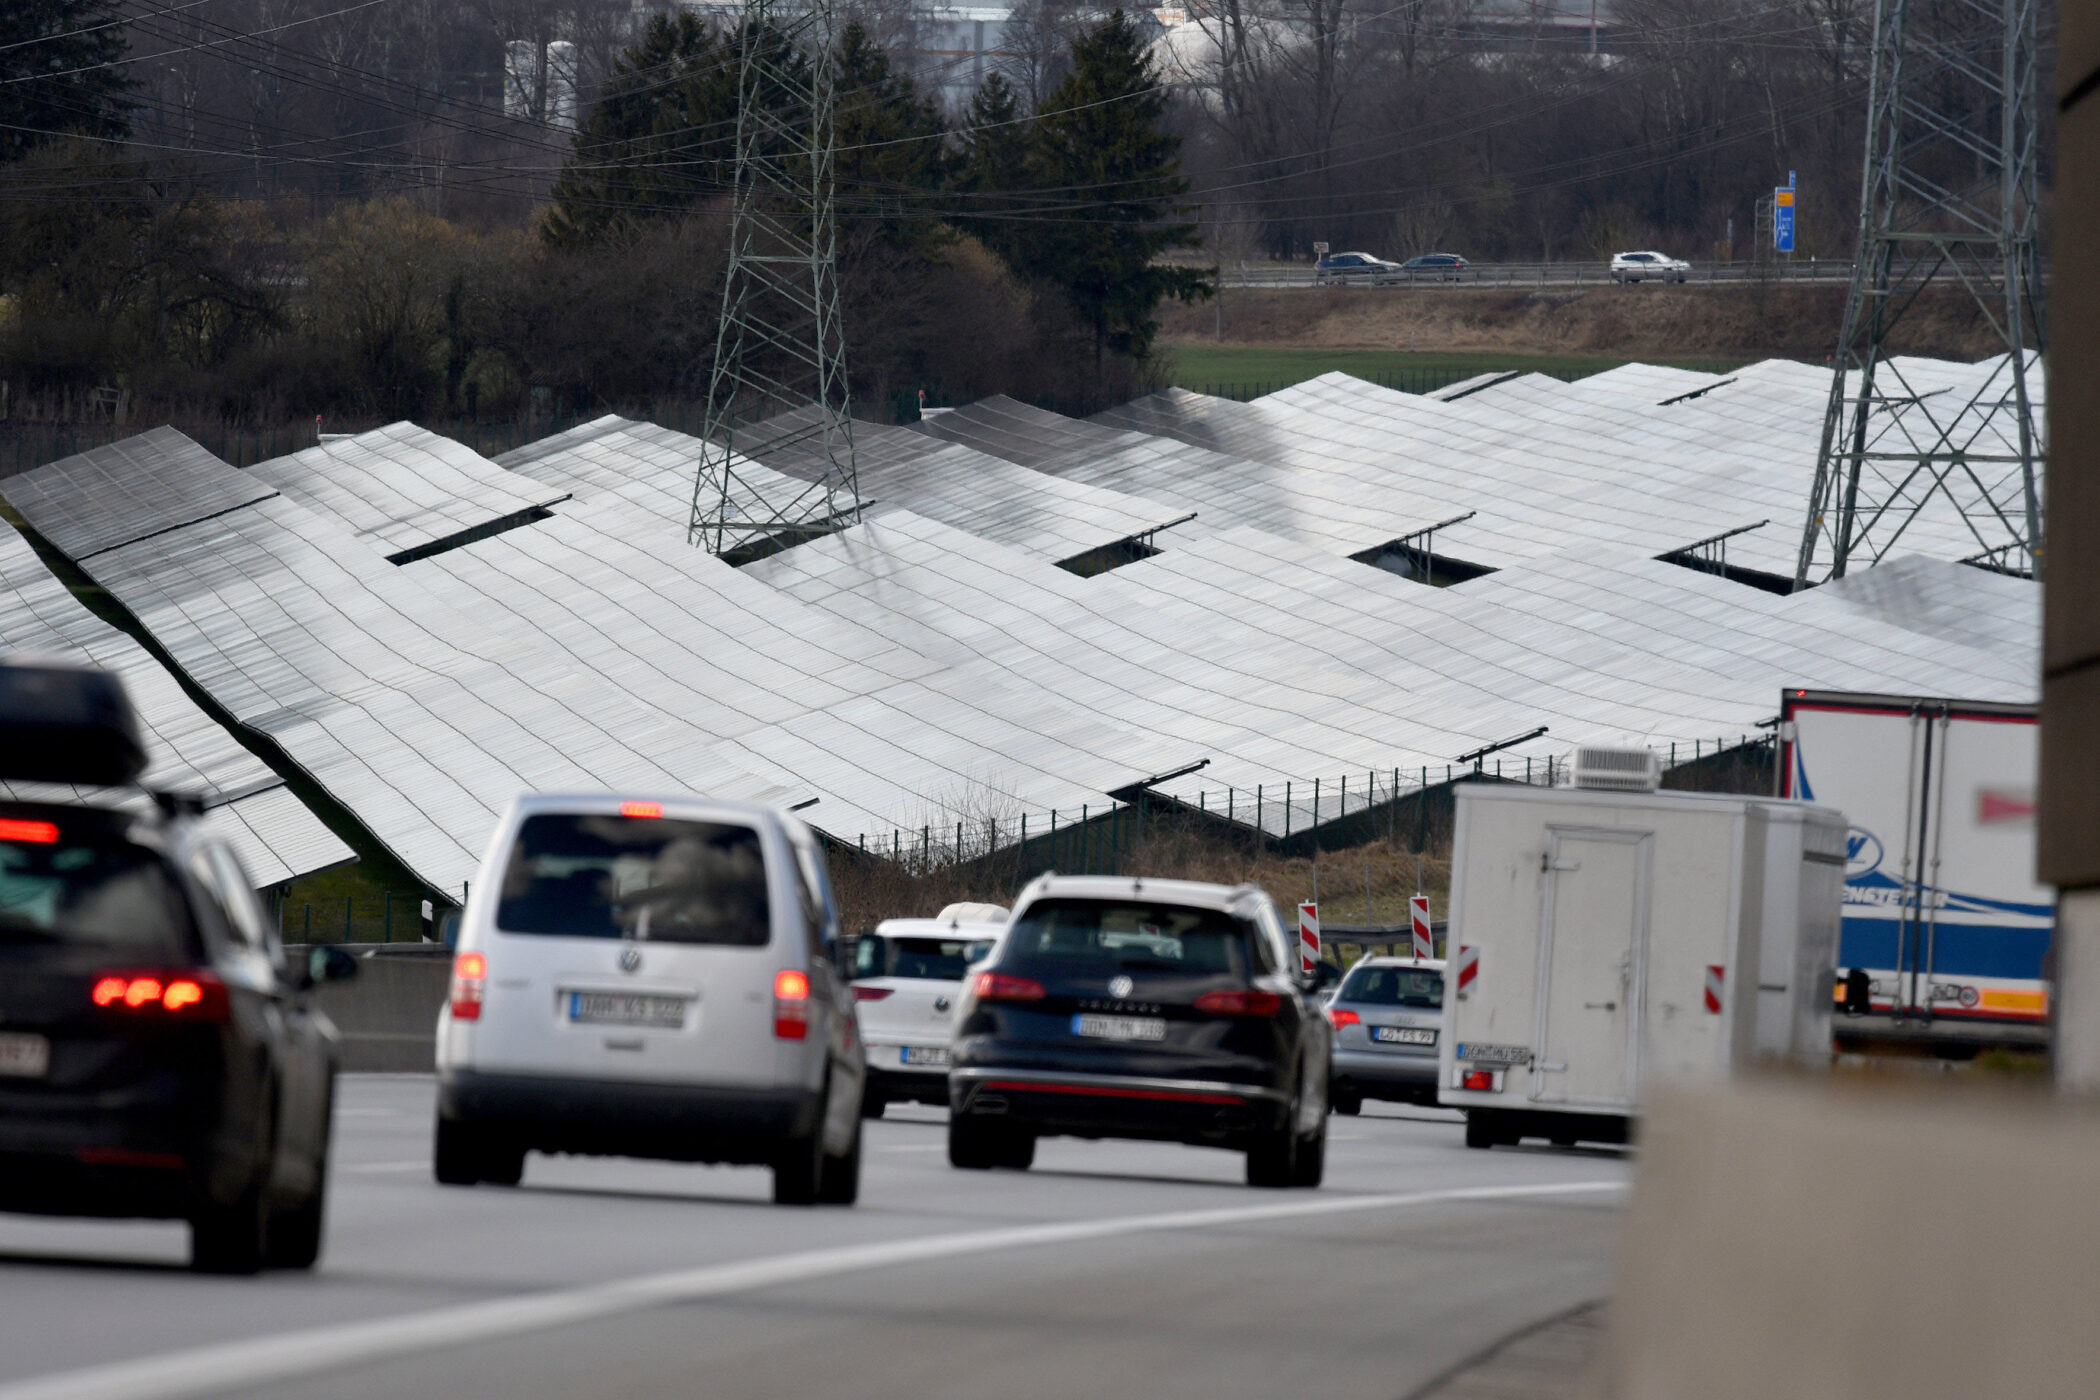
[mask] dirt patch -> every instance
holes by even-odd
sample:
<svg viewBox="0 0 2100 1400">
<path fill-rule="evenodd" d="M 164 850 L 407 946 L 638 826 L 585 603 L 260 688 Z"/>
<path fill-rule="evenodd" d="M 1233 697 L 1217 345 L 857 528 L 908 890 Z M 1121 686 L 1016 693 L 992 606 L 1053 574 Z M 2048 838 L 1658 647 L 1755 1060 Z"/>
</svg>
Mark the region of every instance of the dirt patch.
<svg viewBox="0 0 2100 1400">
<path fill-rule="evenodd" d="M 1847 288 L 1834 283 L 1816 286 L 1645 286 L 1539 290 L 1476 289 L 1437 291 L 1355 288 L 1224 288 L 1220 305 L 1164 307 L 1162 340 L 1169 342 L 1451 352 L 1495 351 L 1679 358 L 1693 356 L 1825 360 L 1840 335 Z M 1973 360 L 1998 351 L 1989 325 L 1967 293 L 1951 289 L 1913 305 L 1899 327 L 1894 346 L 1898 353 Z"/>
</svg>

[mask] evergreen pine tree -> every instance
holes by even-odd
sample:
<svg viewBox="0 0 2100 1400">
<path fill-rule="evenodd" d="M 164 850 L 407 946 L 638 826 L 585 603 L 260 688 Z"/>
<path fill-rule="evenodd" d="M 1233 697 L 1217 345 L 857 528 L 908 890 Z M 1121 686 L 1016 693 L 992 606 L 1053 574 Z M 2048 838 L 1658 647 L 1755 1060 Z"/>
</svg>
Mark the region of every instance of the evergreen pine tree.
<svg viewBox="0 0 2100 1400">
<path fill-rule="evenodd" d="M 972 96 L 963 133 L 964 149 L 955 185 L 962 196 L 957 223 L 1012 265 L 1020 264 L 1022 192 L 1029 181 L 1030 134 L 1022 117 L 1018 95 L 1004 75 L 994 71 Z"/>
<path fill-rule="evenodd" d="M 1035 124 L 1031 189 L 1032 213 L 1019 252 L 1025 264 L 1016 267 L 1061 285 L 1076 312 L 1093 330 L 1097 367 L 1109 351 L 1139 359 L 1147 354 L 1159 326 L 1152 316 L 1164 296 L 1191 302 L 1214 294 L 1213 270 L 1159 264 L 1163 252 L 1201 246 L 1195 224 L 1181 221 L 1188 184 L 1179 173 L 1179 138 L 1164 128 L 1166 97 L 1135 24 L 1119 8 L 1082 34 L 1072 47 L 1073 69 L 1046 100 Z"/>
<path fill-rule="evenodd" d="M 0 164 L 16 161 L 36 147 L 69 134 L 120 139 L 130 132 L 126 96 L 134 84 L 119 64 L 128 50 L 116 0 L 0 0 Z"/>
</svg>

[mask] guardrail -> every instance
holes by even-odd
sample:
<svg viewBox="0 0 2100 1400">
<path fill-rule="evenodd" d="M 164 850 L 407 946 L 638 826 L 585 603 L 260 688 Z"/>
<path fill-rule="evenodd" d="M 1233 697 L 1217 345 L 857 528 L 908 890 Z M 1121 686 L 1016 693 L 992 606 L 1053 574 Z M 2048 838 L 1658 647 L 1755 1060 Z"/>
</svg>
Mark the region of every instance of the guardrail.
<svg viewBox="0 0 2100 1400">
<path fill-rule="evenodd" d="M 1586 261 L 1530 263 L 1475 263 L 1456 273 L 1445 271 L 1391 275 L 1375 281 L 1365 277 L 1321 277 L 1313 267 L 1285 265 L 1221 267 L 1221 279 L 1227 287 L 1279 287 L 1292 286 L 1404 288 L 1591 286 L 1613 285 L 1615 280 L 1605 262 Z M 1686 284 L 1741 283 L 1848 283 L 1853 274 L 1853 262 L 1846 260 L 1795 259 L 1770 261 L 1694 262 L 1685 277 Z M 1647 277 L 1639 285 L 1663 280 Z"/>
</svg>

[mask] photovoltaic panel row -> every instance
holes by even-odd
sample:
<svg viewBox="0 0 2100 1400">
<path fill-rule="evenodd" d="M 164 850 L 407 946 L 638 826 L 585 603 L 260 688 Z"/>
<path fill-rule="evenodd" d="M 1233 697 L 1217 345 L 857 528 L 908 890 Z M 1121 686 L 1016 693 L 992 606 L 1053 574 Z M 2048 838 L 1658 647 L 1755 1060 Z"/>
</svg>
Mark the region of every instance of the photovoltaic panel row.
<svg viewBox="0 0 2100 1400">
<path fill-rule="evenodd" d="M 501 469 L 463 445 L 404 421 L 255 465 L 246 473 L 282 491 L 296 487 L 305 503 L 342 523 L 352 534 L 388 554 L 411 550 L 566 500 L 568 491 L 548 489 Z"/>
<path fill-rule="evenodd" d="M 1053 562 L 1073 559 L 1186 522 L 1192 510 L 1033 471 L 1013 461 L 959 444 L 942 445 L 910 430 L 869 423 L 854 424 L 854 456 L 862 500 L 893 505 Z M 810 422 L 811 410 L 783 414 L 739 430 L 739 447 L 779 470 L 806 480 L 819 480 L 826 466 L 815 442 L 793 437 Z"/>
<path fill-rule="evenodd" d="M 48 541 L 75 560 L 267 498 L 275 491 L 266 481 L 229 472 L 217 458 L 173 428 L 161 427 L 7 480 L 6 495 Z"/>
<path fill-rule="evenodd" d="M 141 783 L 148 788 L 192 794 L 206 802 L 211 826 L 230 842 L 259 888 L 349 861 L 353 853 L 284 784 L 282 779 L 190 698 L 171 674 L 136 641 L 89 611 L 48 569 L 14 528 L 0 524 L 0 653 L 30 653 L 71 658 L 108 670 L 120 678 L 144 728 L 149 762 Z M 139 792 L 0 782 L 0 793 L 28 800 L 93 801 L 143 806 L 146 798 Z"/>
<path fill-rule="evenodd" d="M 702 440 L 660 425 L 608 415 L 497 456 L 494 463 L 529 480 L 582 495 L 587 492 L 613 493 L 684 529 L 692 511 Z M 740 453 L 737 468 L 737 489 L 730 502 L 731 512 L 746 518 L 761 510 L 780 510 L 791 501 L 795 508 L 784 512 L 790 521 L 816 522 L 826 515 L 821 498 L 804 498 L 800 482 Z"/>
</svg>

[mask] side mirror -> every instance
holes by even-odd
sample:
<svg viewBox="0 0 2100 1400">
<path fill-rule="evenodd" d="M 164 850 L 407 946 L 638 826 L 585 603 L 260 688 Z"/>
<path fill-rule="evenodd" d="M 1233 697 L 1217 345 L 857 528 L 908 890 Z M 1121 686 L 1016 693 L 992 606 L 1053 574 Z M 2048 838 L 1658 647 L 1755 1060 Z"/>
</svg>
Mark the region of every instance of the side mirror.
<svg viewBox="0 0 2100 1400">
<path fill-rule="evenodd" d="M 354 979 L 361 969 L 356 957 L 341 947 L 332 945 L 319 945 L 310 950 L 307 962 L 308 986 Z"/>
<path fill-rule="evenodd" d="M 1872 985 L 1870 976 L 1865 969 L 1853 968 L 1847 971 L 1842 980 L 1843 993 L 1842 1008 L 1847 1016 L 1859 1016 L 1868 1014 L 1872 1008 Z"/>
</svg>

